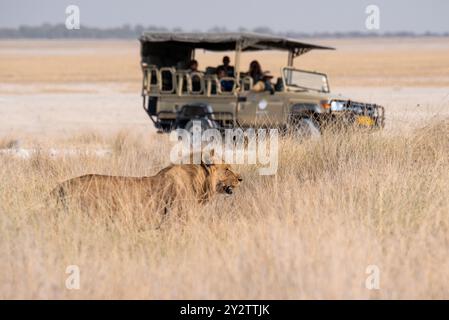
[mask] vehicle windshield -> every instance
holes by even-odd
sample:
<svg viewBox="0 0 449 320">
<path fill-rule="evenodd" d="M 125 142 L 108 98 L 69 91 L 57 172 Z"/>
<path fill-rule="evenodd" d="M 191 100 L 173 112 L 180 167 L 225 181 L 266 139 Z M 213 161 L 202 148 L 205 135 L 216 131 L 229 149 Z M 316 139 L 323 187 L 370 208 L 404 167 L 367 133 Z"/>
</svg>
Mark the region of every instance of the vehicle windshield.
<svg viewBox="0 0 449 320">
<path fill-rule="evenodd" d="M 327 76 L 324 74 L 313 72 L 300 70 L 289 68 L 283 68 L 283 74 L 284 80 L 287 87 L 292 87 L 305 90 L 311 90 L 315 91 L 328 93 L 330 91 Z"/>
</svg>

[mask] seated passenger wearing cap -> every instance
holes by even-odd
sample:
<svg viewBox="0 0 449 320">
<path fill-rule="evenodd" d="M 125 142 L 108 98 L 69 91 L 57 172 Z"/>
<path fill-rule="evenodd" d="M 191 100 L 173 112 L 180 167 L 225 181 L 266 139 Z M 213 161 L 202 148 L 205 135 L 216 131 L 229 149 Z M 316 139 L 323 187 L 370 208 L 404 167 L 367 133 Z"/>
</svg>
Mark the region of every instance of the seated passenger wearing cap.
<svg viewBox="0 0 449 320">
<path fill-rule="evenodd" d="M 228 56 L 224 56 L 222 61 L 223 63 L 223 64 L 217 67 L 217 71 L 220 68 L 222 68 L 224 71 L 227 77 L 234 77 L 234 67 L 230 65 L 230 59 Z"/>
</svg>

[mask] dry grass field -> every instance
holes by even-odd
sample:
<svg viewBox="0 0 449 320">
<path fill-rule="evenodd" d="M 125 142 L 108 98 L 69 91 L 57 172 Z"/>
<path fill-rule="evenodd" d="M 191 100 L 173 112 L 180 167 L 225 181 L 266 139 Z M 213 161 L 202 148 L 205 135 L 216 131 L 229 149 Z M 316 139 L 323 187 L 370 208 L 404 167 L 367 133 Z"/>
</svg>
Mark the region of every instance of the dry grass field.
<svg viewBox="0 0 449 320">
<path fill-rule="evenodd" d="M 259 176 L 257 166 L 241 165 L 235 167 L 243 176 L 242 186 L 231 196 L 218 196 L 205 206 L 191 204 L 188 211 L 171 216 L 159 230 L 155 221 L 124 205 L 120 212 L 102 210 L 92 217 L 75 207 L 65 211 L 46 201 L 50 190 L 61 180 L 87 173 L 139 176 L 154 174 L 169 163 L 170 142 L 167 136 L 157 134 L 141 108 L 138 42 L 122 41 L 0 41 L 0 149 L 5 150 L 11 147 L 44 150 L 23 158 L 0 153 L 0 298 L 55 299 L 99 298 L 194 299 L 334 299 L 449 298 L 449 145 L 449 38 L 435 39 L 361 39 L 321 40 L 321 44 L 338 47 L 336 52 L 312 52 L 297 60 L 297 67 L 328 72 L 333 90 L 355 98 L 382 103 L 387 109 L 387 126 L 382 132 L 325 132 L 321 139 L 299 142 L 287 137 L 280 141 L 278 170 L 276 176 Z M 49 156 L 48 148 L 107 149 L 111 152 L 101 157 L 91 154 Z M 287 58 L 279 52 L 256 56 L 265 68 L 275 72 Z M 80 290 L 68 290 L 65 285 L 69 264 L 80 267 Z M 380 289 L 366 289 L 367 267 L 376 265 L 380 272 Z M 197 55 L 201 66 L 219 64 L 220 55 Z M 246 56 L 244 64 L 254 57 Z"/>
</svg>

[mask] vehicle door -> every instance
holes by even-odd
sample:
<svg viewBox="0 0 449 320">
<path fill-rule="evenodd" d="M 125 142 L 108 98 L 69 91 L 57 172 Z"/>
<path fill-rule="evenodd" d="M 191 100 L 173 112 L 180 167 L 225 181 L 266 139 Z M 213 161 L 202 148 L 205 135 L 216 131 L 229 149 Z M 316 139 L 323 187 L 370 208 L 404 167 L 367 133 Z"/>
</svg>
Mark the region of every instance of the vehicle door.
<svg viewBox="0 0 449 320">
<path fill-rule="evenodd" d="M 276 126 L 282 123 L 284 118 L 283 101 L 282 97 L 280 93 L 275 93 L 273 94 L 268 91 L 259 92 L 249 91 L 239 93 L 237 119 L 240 124 L 244 126 L 259 127 L 265 127 Z"/>
</svg>

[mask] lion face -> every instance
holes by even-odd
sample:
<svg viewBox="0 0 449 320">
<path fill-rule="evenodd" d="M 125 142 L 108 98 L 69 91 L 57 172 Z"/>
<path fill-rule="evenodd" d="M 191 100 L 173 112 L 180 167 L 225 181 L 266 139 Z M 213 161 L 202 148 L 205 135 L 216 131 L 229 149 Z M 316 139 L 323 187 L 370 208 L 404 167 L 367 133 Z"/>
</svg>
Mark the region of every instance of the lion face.
<svg viewBox="0 0 449 320">
<path fill-rule="evenodd" d="M 233 189 L 237 187 L 243 179 L 242 179 L 241 175 L 237 173 L 232 170 L 230 165 L 226 164 L 214 164 L 211 169 L 214 171 L 217 180 L 216 187 L 217 192 L 220 193 L 233 194 Z"/>
</svg>

